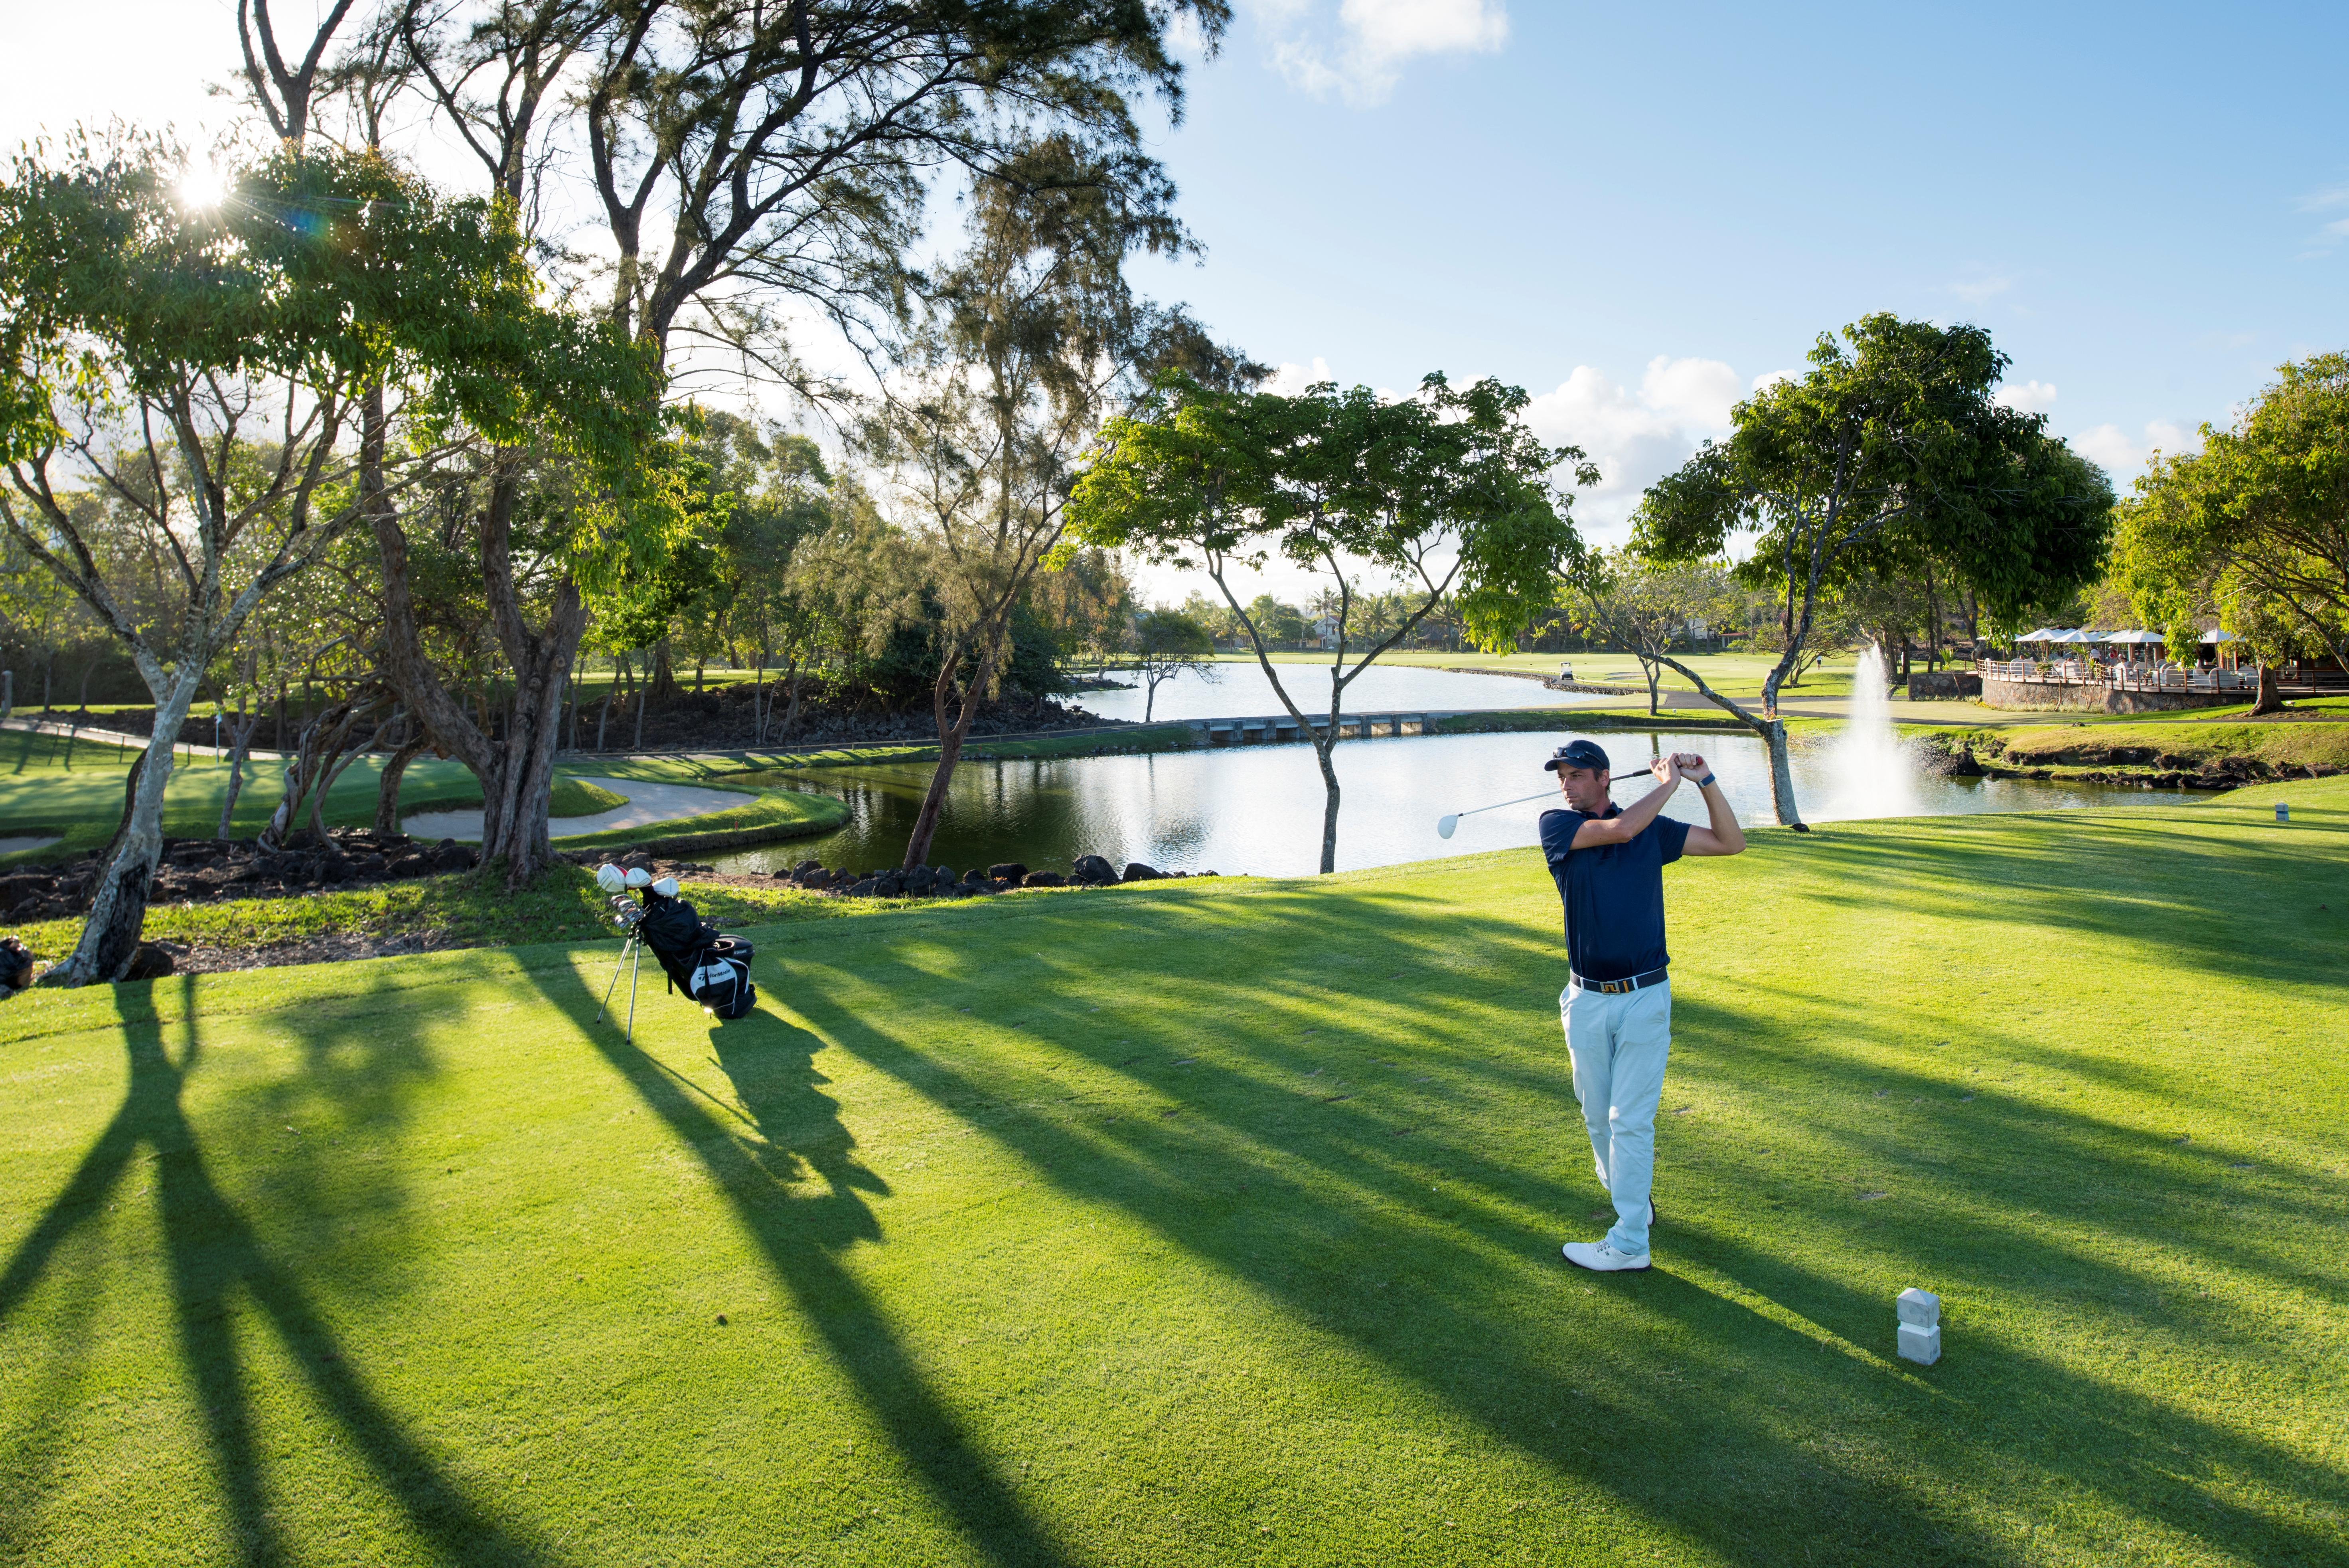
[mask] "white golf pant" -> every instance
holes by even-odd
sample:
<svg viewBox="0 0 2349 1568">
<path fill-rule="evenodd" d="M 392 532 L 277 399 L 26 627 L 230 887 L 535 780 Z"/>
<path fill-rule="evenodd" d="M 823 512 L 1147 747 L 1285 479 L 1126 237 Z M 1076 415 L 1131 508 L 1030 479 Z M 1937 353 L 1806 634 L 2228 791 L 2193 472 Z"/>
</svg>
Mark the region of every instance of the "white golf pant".
<svg viewBox="0 0 2349 1568">
<path fill-rule="evenodd" d="M 1671 1002 L 1669 980 L 1636 992 L 1603 993 L 1569 985 L 1560 997 L 1561 1013 L 1572 1063 L 1574 1085 L 1591 1144 L 1598 1178 L 1610 1194 L 1618 1219 L 1607 1236 L 1617 1251 L 1638 1255 L 1649 1251 L 1649 1216 L 1653 1170 L 1655 1124 L 1669 1054 Z"/>
</svg>

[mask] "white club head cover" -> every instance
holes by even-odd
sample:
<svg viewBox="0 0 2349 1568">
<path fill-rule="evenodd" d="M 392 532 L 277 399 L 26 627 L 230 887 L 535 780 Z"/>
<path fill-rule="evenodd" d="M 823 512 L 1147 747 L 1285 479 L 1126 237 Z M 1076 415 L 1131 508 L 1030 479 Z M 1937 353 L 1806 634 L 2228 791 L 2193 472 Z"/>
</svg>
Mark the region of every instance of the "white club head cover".
<svg viewBox="0 0 2349 1568">
<path fill-rule="evenodd" d="M 675 898 L 679 890 L 679 885 L 674 877 L 665 877 L 651 884 L 651 891 L 665 898 Z"/>
<path fill-rule="evenodd" d="M 627 870 L 625 880 L 626 888 L 639 889 L 648 887 L 652 881 L 651 873 L 641 867 L 635 867 Z"/>
<path fill-rule="evenodd" d="M 623 890 L 626 885 L 625 875 L 616 865 L 606 863 L 597 868 L 595 877 L 598 887 L 608 893 L 617 893 Z"/>
</svg>

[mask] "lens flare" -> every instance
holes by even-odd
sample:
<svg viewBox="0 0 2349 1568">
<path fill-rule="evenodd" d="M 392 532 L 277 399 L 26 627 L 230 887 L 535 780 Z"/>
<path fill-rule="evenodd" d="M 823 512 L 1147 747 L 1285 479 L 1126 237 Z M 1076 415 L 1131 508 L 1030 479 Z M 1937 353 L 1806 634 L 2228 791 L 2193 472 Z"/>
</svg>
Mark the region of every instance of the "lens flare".
<svg viewBox="0 0 2349 1568">
<path fill-rule="evenodd" d="M 218 207 L 226 200 L 228 193 L 228 179 L 216 165 L 191 165 L 184 171 L 177 187 L 177 193 L 181 205 L 191 210 L 204 210 Z"/>
</svg>

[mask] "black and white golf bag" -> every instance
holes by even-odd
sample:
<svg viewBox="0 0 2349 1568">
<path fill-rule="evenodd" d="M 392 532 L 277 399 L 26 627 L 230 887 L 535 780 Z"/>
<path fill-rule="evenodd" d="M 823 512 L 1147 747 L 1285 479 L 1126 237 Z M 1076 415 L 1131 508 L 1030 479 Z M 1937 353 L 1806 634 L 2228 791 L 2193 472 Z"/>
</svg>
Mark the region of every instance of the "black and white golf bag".
<svg viewBox="0 0 2349 1568">
<path fill-rule="evenodd" d="M 739 938 L 721 935 L 713 927 L 701 920 L 692 905 L 678 896 L 674 878 L 637 881 L 640 872 L 628 875 L 626 882 L 641 898 L 644 913 L 635 927 L 636 936 L 662 967 L 672 990 L 682 989 L 689 998 L 723 1020 L 738 1019 L 750 1011 L 756 1001 L 756 989 L 750 973 L 754 945 Z"/>
</svg>

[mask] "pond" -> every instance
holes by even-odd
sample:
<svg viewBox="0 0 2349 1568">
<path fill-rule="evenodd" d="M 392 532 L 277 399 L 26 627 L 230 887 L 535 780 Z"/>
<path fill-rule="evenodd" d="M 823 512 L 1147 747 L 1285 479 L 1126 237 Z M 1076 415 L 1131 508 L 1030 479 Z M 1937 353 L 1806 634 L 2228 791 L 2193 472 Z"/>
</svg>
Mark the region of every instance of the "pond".
<svg viewBox="0 0 2349 1568">
<path fill-rule="evenodd" d="M 970 763 L 959 766 L 929 860 L 962 869 L 1007 860 L 1061 871 L 1083 853 L 1175 869 L 1269 875 L 1307 875 L 1318 869 L 1324 790 L 1310 746 L 1296 743 L 1133 756 Z M 1337 862 L 1343 870 L 1532 844 L 1543 801 L 1464 817 L 1449 841 L 1437 835 L 1437 817 L 1555 787 L 1540 763 L 1569 735 L 1565 732 L 1391 738 L 1341 742 L 1335 756 L 1342 793 Z M 2179 800 L 2184 793 L 2020 781 L 1906 778 L 1889 791 L 1881 780 L 1854 781 L 1846 752 L 1831 740 L 1796 749 L 1796 793 L 1807 819 L 2052 809 Z M 769 871 L 812 857 L 829 867 L 864 869 L 898 864 L 931 771 L 928 763 L 808 770 L 792 774 L 794 785 L 845 800 L 854 816 L 840 831 L 725 855 L 723 868 Z M 1622 774 L 1670 751 L 1702 752 L 1713 763 L 1743 822 L 1772 822 L 1764 747 L 1750 735 L 1610 732 L 1598 736 Z M 1671 815 L 1702 822 L 1702 799 L 1686 787 L 1671 805 Z M 1617 801 L 1627 804 L 1642 791 L 1644 774 L 1618 779 Z"/>
</svg>

